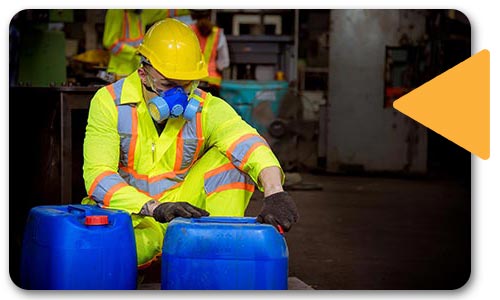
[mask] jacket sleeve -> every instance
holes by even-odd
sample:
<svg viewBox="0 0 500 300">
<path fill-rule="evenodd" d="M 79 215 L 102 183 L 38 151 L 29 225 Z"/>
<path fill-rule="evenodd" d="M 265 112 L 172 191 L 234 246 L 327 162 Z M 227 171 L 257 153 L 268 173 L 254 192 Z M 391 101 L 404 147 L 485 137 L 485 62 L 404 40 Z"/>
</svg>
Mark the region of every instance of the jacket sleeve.
<svg viewBox="0 0 500 300">
<path fill-rule="evenodd" d="M 216 62 L 218 71 L 219 70 L 223 70 L 228 67 L 229 67 L 230 63 L 230 59 L 227 41 L 224 32 L 222 28 L 220 28 L 220 32 L 219 41 L 217 47 L 217 57 Z"/>
<path fill-rule="evenodd" d="M 118 169 L 120 154 L 120 138 L 117 128 L 117 119 L 118 115 L 116 107 L 106 88 L 101 88 L 91 101 L 84 143 L 84 156 L 83 175 L 88 196 L 103 207 L 126 210 L 130 213 L 139 213 L 143 205 L 152 198 L 129 185 L 118 173 Z"/>
<path fill-rule="evenodd" d="M 124 14 L 124 10 L 118 9 L 111 9 L 106 12 L 104 29 L 103 36 L 103 46 L 107 49 L 114 55 L 119 55 L 125 60 L 134 60 L 136 53 L 136 48 L 124 42 L 123 38 Z"/>
<path fill-rule="evenodd" d="M 284 175 L 279 162 L 266 141 L 256 130 L 247 123 L 235 112 L 233 108 L 222 99 L 212 96 L 204 105 L 203 109 L 204 115 L 203 123 L 206 141 L 206 148 L 215 147 L 229 159 L 236 167 L 249 175 L 257 185 L 260 190 L 263 191 L 262 185 L 258 179 L 260 172 L 265 168 L 275 166 L 280 168 L 282 175 L 282 185 L 284 181 Z"/>
</svg>

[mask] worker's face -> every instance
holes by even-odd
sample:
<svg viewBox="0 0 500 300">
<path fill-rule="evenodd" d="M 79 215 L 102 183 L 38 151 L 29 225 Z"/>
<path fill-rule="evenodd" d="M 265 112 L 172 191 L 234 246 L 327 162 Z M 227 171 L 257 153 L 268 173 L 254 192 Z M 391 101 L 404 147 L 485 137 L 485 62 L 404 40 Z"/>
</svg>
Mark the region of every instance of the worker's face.
<svg viewBox="0 0 500 300">
<path fill-rule="evenodd" d="M 159 95 L 163 92 L 175 87 L 179 86 L 183 88 L 187 94 L 188 92 L 189 94 L 193 81 L 189 80 L 182 80 L 168 79 L 166 78 L 150 65 L 145 64 L 143 67 L 145 79 L 145 83 L 156 93 Z"/>
<path fill-rule="evenodd" d="M 199 31 L 202 36 L 207 37 L 212 31 L 213 25 L 211 21 L 208 17 L 203 17 L 205 18 L 201 18 L 196 21 L 196 26 L 197 26 Z"/>
</svg>

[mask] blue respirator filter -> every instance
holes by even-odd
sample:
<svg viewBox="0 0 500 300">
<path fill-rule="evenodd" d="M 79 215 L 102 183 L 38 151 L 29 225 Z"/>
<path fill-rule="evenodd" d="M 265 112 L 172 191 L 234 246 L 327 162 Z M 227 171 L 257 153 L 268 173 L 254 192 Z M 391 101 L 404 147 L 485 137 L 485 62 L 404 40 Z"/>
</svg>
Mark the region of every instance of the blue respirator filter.
<svg viewBox="0 0 500 300">
<path fill-rule="evenodd" d="M 170 117 L 177 118 L 181 116 L 185 119 L 189 121 L 193 119 L 200 106 L 199 101 L 192 99 L 188 99 L 188 96 L 182 87 L 175 87 L 162 93 L 158 96 L 150 100 L 148 104 L 148 108 L 153 119 L 158 122 L 162 122 Z"/>
</svg>

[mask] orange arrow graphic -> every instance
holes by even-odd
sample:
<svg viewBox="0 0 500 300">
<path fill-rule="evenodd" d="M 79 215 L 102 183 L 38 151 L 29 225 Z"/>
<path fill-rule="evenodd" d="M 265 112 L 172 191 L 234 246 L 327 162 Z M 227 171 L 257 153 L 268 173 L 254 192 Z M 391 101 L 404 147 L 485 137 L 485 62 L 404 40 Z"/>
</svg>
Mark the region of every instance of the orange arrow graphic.
<svg viewBox="0 0 500 300">
<path fill-rule="evenodd" d="M 490 55 L 488 50 L 483 50 L 395 101 L 393 107 L 404 114 L 474 154 L 485 160 L 489 158 L 490 154 Z"/>
</svg>

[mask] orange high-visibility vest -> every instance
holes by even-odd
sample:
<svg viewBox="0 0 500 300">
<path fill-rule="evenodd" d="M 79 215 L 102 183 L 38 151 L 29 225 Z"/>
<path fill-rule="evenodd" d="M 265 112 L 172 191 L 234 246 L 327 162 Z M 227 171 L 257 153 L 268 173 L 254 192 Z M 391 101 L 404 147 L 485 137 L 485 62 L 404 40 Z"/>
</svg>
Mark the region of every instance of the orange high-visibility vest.
<svg viewBox="0 0 500 300">
<path fill-rule="evenodd" d="M 208 64 L 208 68 L 209 76 L 202 80 L 205 81 L 213 85 L 220 86 L 222 79 L 222 74 L 217 70 L 217 66 L 216 62 L 217 58 L 217 47 L 219 42 L 220 36 L 222 29 L 216 26 L 212 27 L 212 32 L 206 37 L 202 36 L 195 24 L 192 24 L 191 27 L 196 34 L 199 40 L 202 51 L 204 55 L 205 60 Z"/>
</svg>

